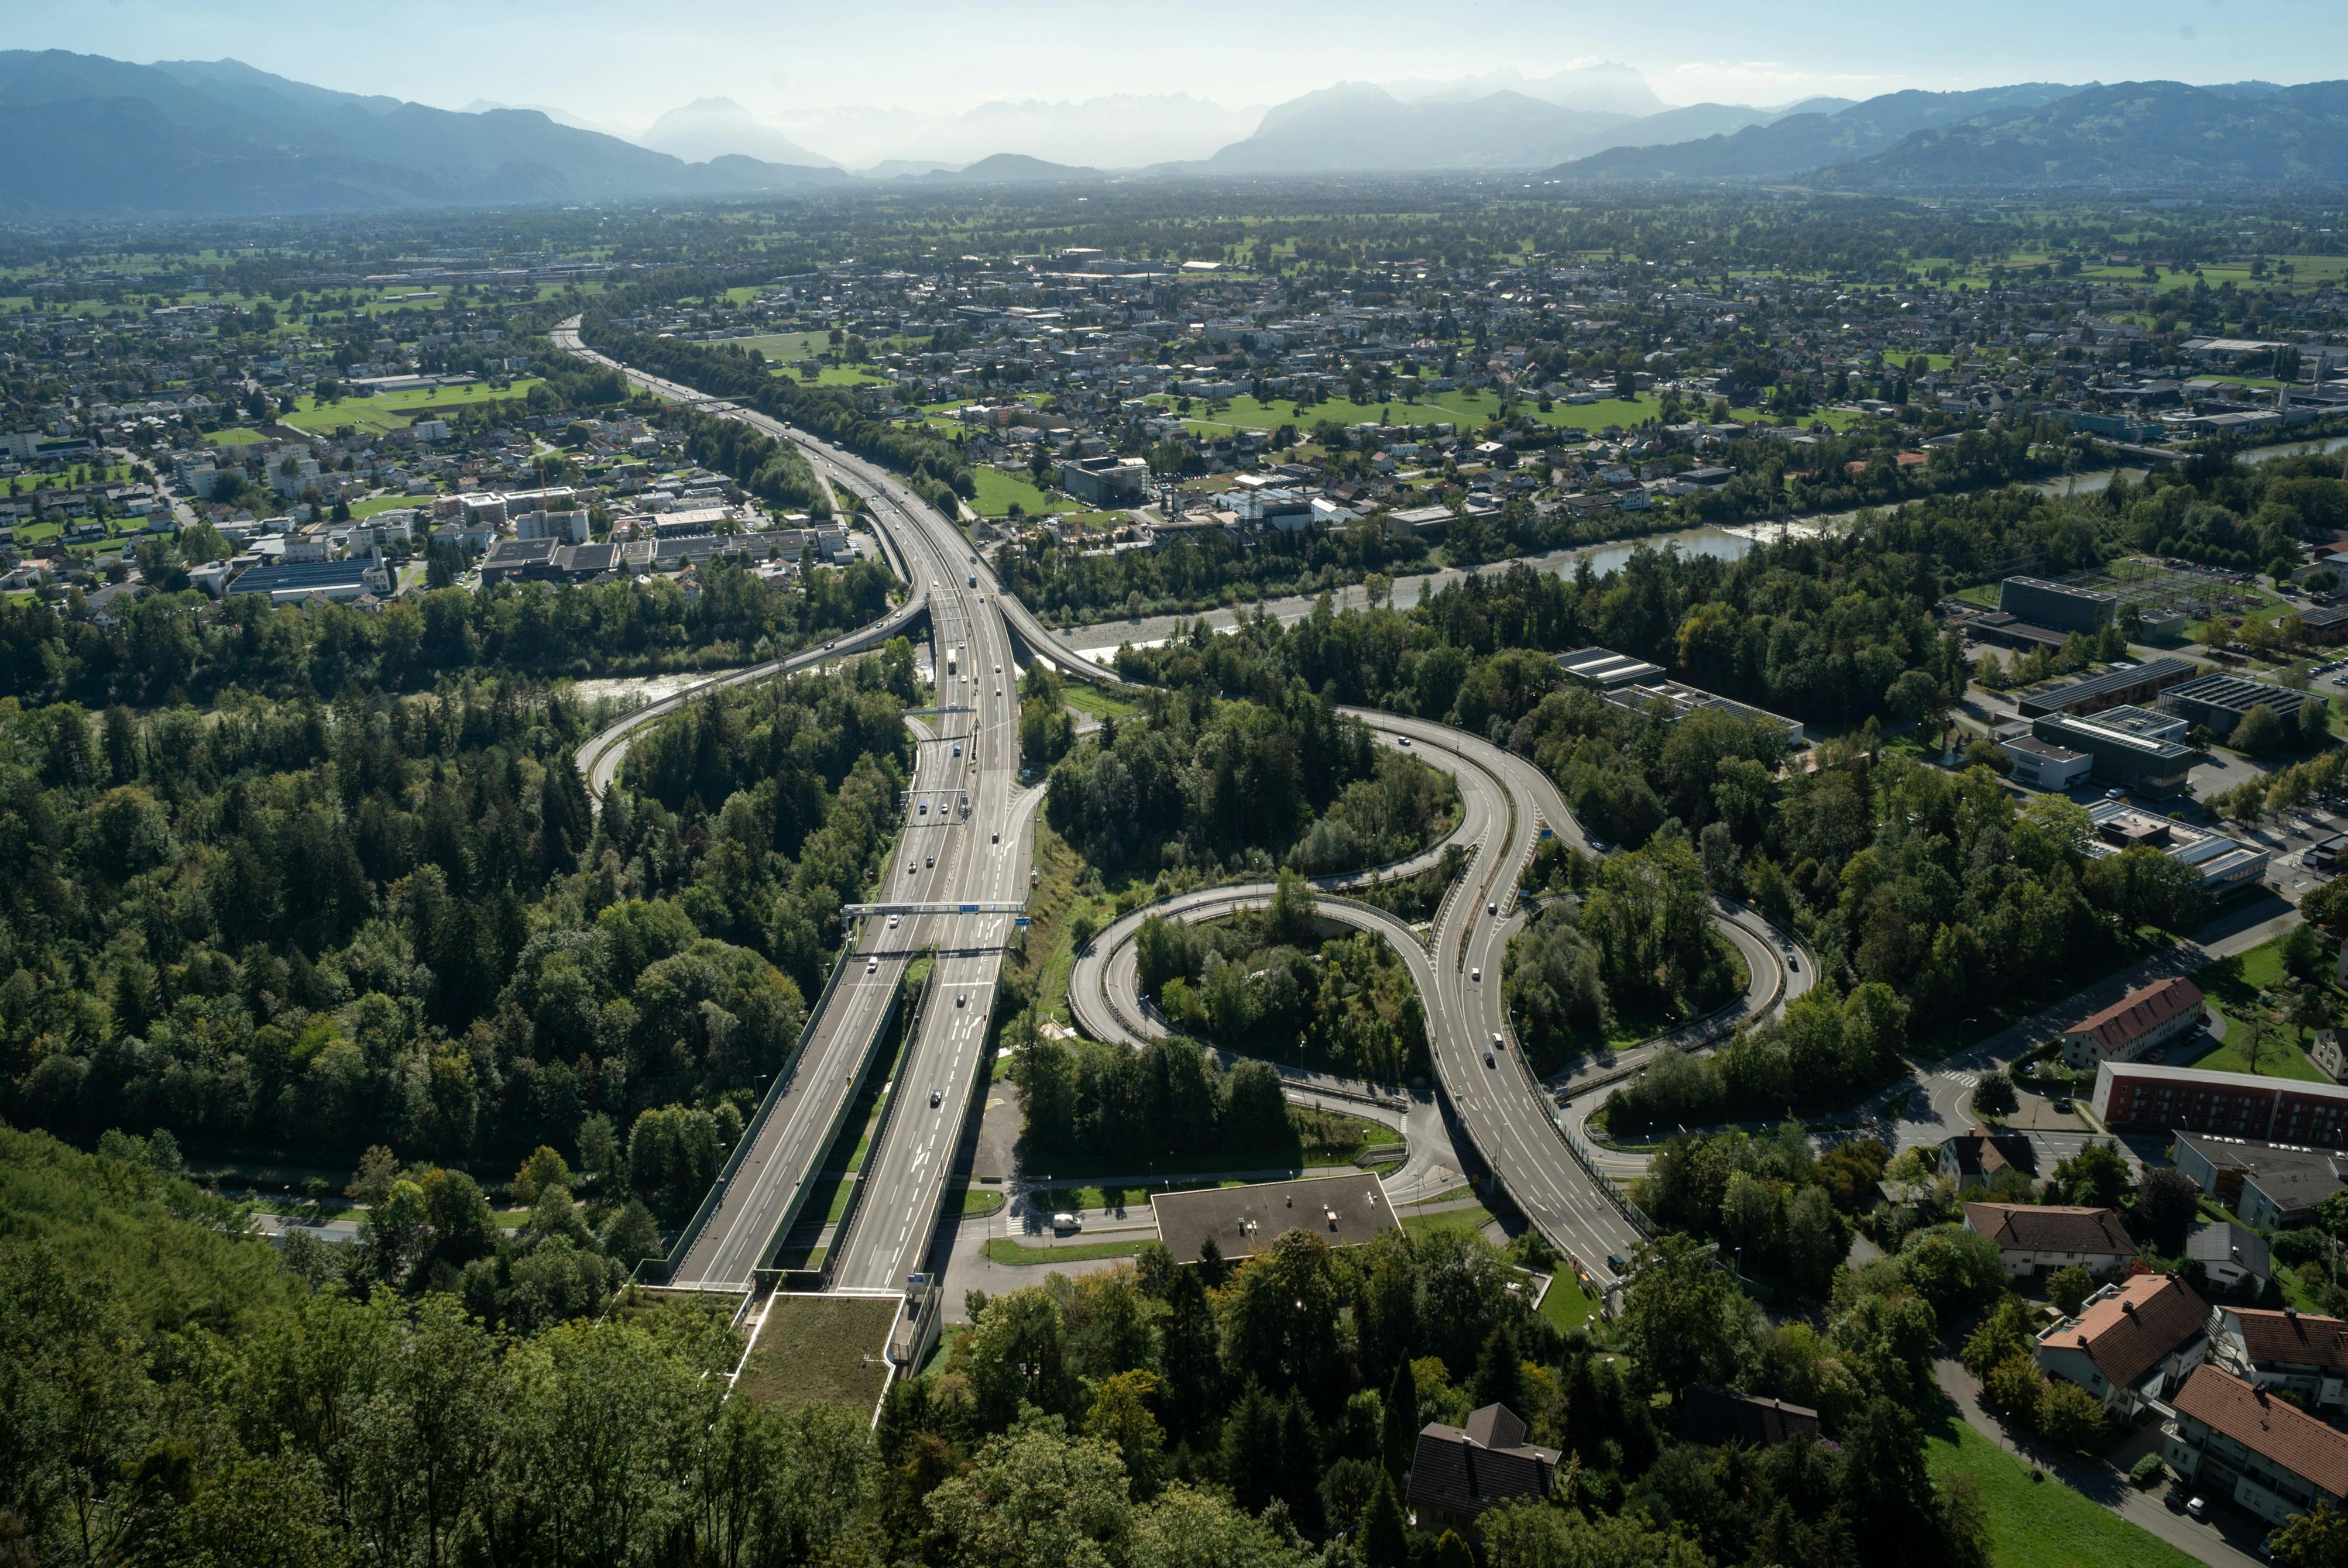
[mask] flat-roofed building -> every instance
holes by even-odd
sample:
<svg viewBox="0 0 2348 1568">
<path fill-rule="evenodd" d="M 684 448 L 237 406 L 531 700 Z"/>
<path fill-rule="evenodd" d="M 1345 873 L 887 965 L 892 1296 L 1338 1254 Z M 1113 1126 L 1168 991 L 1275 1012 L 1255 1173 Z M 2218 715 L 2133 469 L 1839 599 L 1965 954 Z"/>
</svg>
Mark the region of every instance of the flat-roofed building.
<svg viewBox="0 0 2348 1568">
<path fill-rule="evenodd" d="M 2105 671 L 2019 694 L 2016 701 L 2017 712 L 2028 719 L 2053 712 L 2086 714 L 2124 704 L 2140 703 L 2165 690 L 2196 678 L 2201 667 L 2184 660 L 2166 657 L 2117 666 Z"/>
<path fill-rule="evenodd" d="M 1591 647 L 1562 652 L 1554 657 L 1566 675 L 1603 691 L 1627 685 L 1652 683 L 1665 678 L 1665 671 L 1658 665 L 1601 648 Z"/>
<path fill-rule="evenodd" d="M 2172 722 L 2137 707 L 2121 706 L 2091 715 L 2049 713 L 2031 721 L 2034 738 L 2071 751 L 2084 752 L 2093 758 L 2092 777 L 2123 786 L 2163 793 L 2183 788 L 2197 753 L 2166 736 Z"/>
<path fill-rule="evenodd" d="M 2106 1061 L 2100 1064 L 2091 1105 L 2096 1119 L 2107 1127 L 2145 1127 L 2205 1132 L 2312 1148 L 2337 1149 L 2348 1143 L 2348 1086 L 2146 1063 Z"/>
<path fill-rule="evenodd" d="M 1999 610 L 2031 623 L 2066 631 L 2095 631 L 2116 617 L 2118 600 L 2115 594 L 2078 588 L 2019 575 L 2003 579 L 2000 590 Z"/>
<path fill-rule="evenodd" d="M 365 558 L 340 560 L 259 565 L 242 572 L 226 589 L 226 597 L 267 595 L 274 604 L 295 604 L 314 599 L 340 602 L 388 592 L 387 579 L 379 563 Z"/>
<path fill-rule="evenodd" d="M 2011 778 L 2031 788 L 2061 793 L 2085 782 L 2092 773 L 2094 759 L 2089 753 L 2067 748 L 2024 734 L 2001 738 L 1999 744 L 2009 759 Z"/>
<path fill-rule="evenodd" d="M 2267 1230 L 2291 1228 L 2312 1223 L 2323 1200 L 2348 1184 L 2348 1158 L 2337 1150 L 2180 1130 L 2174 1134 L 2171 1147 L 2174 1164 L 2209 1195 L 2251 1225 Z"/>
<path fill-rule="evenodd" d="M 2219 739 L 2226 739 L 2253 706 L 2265 705 L 2287 723 L 2295 722 L 2307 695 L 2285 687 L 2228 674 L 2211 674 L 2163 692 L 2158 700 L 2162 711 L 2178 716 L 2190 724 L 2206 725 Z"/>
<path fill-rule="evenodd" d="M 1320 1235 L 1333 1246 L 1359 1244 L 1400 1225 L 1377 1176 L 1365 1173 L 1154 1194 L 1150 1202 L 1160 1239 L 1179 1264 L 1196 1262 L 1210 1237 L 1223 1258 L 1233 1259 L 1269 1251 L 1282 1235 L 1300 1229 Z"/>
</svg>

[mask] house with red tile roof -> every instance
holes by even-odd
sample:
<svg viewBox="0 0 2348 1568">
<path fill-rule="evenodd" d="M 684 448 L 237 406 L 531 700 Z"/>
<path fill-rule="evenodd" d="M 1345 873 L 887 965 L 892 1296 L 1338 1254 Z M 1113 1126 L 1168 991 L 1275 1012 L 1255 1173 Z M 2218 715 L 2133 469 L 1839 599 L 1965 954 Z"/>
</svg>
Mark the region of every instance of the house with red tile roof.
<svg viewBox="0 0 2348 1568">
<path fill-rule="evenodd" d="M 2190 1287 L 2170 1275 L 2139 1274 L 2100 1288 L 2083 1304 L 2080 1312 L 2040 1331 L 2034 1357 L 2049 1378 L 2062 1378 L 2088 1389 L 2111 1413 L 2125 1419 L 2149 1402 L 2161 1399 L 2207 1358 L 2209 1307 Z"/>
<path fill-rule="evenodd" d="M 2163 1458 L 2204 1492 L 2225 1496 L 2252 1513 L 2276 1523 L 2326 1504 L 2337 1509 L 2348 1503 L 2348 1436 L 2271 1394 L 2207 1364 L 2195 1370 L 2173 1400 L 2174 1417 L 2163 1426 Z"/>
<path fill-rule="evenodd" d="M 1963 1204 L 1966 1228 L 1990 1237 L 1999 1247 L 2010 1275 L 2020 1277 L 2077 1265 L 2096 1275 L 2119 1269 L 2134 1259 L 2137 1251 L 2116 1211 L 2102 1208 L 1973 1202 Z"/>
<path fill-rule="evenodd" d="M 2200 1028 L 2205 1019 L 2205 997 L 2190 979 L 2172 976 L 2141 989 L 2066 1030 L 2060 1040 L 2065 1063 L 2075 1069 L 2093 1069 L 2105 1061 L 2131 1061 Z"/>
</svg>

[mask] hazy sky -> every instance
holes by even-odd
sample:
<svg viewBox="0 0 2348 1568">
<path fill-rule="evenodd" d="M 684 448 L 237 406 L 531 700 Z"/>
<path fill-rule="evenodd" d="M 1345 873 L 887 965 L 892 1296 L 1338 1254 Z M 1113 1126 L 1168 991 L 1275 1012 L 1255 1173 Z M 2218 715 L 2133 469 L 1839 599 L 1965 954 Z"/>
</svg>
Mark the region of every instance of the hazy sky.
<svg viewBox="0 0 2348 1568">
<path fill-rule="evenodd" d="M 636 128 L 692 97 L 726 95 L 762 114 L 860 104 L 953 112 L 990 98 L 1077 99 L 1107 94 L 1186 91 L 1229 105 L 1268 104 L 1338 80 L 1462 76 L 1506 65 L 1538 75 L 1581 61 L 1616 60 L 1638 67 L 1665 101 L 1771 104 L 1824 92 L 1856 97 L 1903 87 L 1958 88 L 2025 80 L 2310 80 L 2348 76 L 2348 5 L 2340 0 L 1974 0 L 1931 5 L 1834 0 L 1762 5 L 1747 0 L 1498 0 L 1449 7 L 1386 0 L 1195 0 L 1143 7 L 1117 0 L 907 0 L 849 5 L 747 0 L 407 0 L 393 5 L 331 0 L 13 0 L 6 45 L 59 48 L 134 59 L 232 57 L 303 81 L 458 108 L 477 98 L 554 105 L 595 120 Z"/>
</svg>

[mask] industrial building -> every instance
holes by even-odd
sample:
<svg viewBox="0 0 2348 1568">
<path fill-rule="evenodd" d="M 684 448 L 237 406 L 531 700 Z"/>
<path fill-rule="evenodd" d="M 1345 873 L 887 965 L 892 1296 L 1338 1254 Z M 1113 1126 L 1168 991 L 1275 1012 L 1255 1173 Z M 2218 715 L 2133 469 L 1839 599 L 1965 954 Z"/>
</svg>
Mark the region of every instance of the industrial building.
<svg viewBox="0 0 2348 1568">
<path fill-rule="evenodd" d="M 2205 887 L 2215 897 L 2258 886 L 2271 860 L 2268 849 L 2136 808 L 2126 801 L 2096 800 L 2087 812 L 2096 835 L 2083 846 L 2085 853 L 2098 859 L 2137 845 L 2149 845 L 2201 872 Z"/>
<path fill-rule="evenodd" d="M 2030 623 L 2065 631 L 2096 632 L 2115 618 L 2118 600 L 2114 593 L 2092 590 L 2027 577 L 2009 577 L 2001 583 L 1999 610 Z"/>
<path fill-rule="evenodd" d="M 2091 773 L 2094 758 L 2088 753 L 2045 742 L 2025 733 L 2000 737 L 2000 743 L 2011 764 L 2010 776 L 2022 784 L 2043 791 L 2064 792 L 2085 781 Z"/>
<path fill-rule="evenodd" d="M 1354 1245 L 1401 1227 L 1377 1176 L 1365 1173 L 1282 1181 L 1154 1194 L 1149 1201 L 1160 1239 L 1179 1264 L 1197 1262 L 1210 1239 L 1223 1258 L 1237 1259 L 1269 1251 L 1280 1235 L 1299 1228 L 1319 1235 L 1333 1246 Z"/>
<path fill-rule="evenodd" d="M 2105 671 L 2018 694 L 2016 706 L 2024 719 L 2058 712 L 2084 715 L 2127 704 L 2138 704 L 2168 689 L 2191 680 L 2201 671 L 2199 666 L 2178 658 L 2157 658 L 2139 663 L 2123 663 Z"/>
<path fill-rule="evenodd" d="M 1807 743 L 1801 723 L 1668 679 L 1657 665 L 1593 646 L 1556 655 L 1559 664 L 1568 675 L 1599 690 L 1605 701 L 1619 707 L 1642 712 L 1661 710 L 1671 723 L 1704 708 L 1725 711 L 1781 731 L 1789 747 L 1799 748 Z"/>
<path fill-rule="evenodd" d="M 330 561 L 313 561 L 256 566 L 244 571 L 226 589 L 226 597 L 266 595 L 275 603 L 295 603 L 316 598 L 333 601 L 353 600 L 369 594 L 387 595 L 389 581 L 379 563 L 364 558 Z"/>
<path fill-rule="evenodd" d="M 2264 703 L 2281 720 L 2295 723 L 2307 695 L 2291 689 L 2229 674 L 2210 674 L 2163 692 L 2157 700 L 2161 711 L 2177 715 L 2189 724 L 2203 725 L 2221 740 L 2229 736 L 2251 708 Z"/>
<path fill-rule="evenodd" d="M 2092 776 L 2111 784 L 2158 793 L 2182 789 L 2197 753 L 2180 742 L 2187 727 L 2181 721 L 2137 707 L 2123 705 L 2089 715 L 2048 712 L 2032 721 L 2031 732 L 2039 741 L 2093 757 Z"/>
</svg>

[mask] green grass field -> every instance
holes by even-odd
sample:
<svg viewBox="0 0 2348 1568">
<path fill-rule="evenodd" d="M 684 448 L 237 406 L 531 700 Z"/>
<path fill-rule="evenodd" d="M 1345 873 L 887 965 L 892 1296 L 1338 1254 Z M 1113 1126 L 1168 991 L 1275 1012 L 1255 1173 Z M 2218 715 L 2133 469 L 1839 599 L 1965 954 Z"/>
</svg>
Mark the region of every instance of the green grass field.
<svg viewBox="0 0 2348 1568">
<path fill-rule="evenodd" d="M 2203 1070 L 2248 1073 L 2312 1081 L 2328 1081 L 2308 1059 L 2300 1042 L 2299 1030 L 2286 1023 L 2273 1024 L 2253 1068 L 2247 1049 L 2250 1016 L 2260 1006 L 2260 992 L 2279 986 L 2284 979 L 2281 938 L 2272 938 L 2238 956 L 2207 966 L 2193 977 L 2215 1012 L 2226 1019 L 2226 1040 L 2184 1064 Z M 2326 980 L 2322 982 L 2335 1019 L 2339 1016 L 2342 994 Z"/>
<path fill-rule="evenodd" d="M 1495 1220 L 1495 1216 L 1480 1204 L 1470 1208 L 1448 1210 L 1429 1214 L 1408 1214 L 1398 1216 L 1405 1231 L 1416 1236 L 1446 1231 L 1479 1232 Z"/>
<path fill-rule="evenodd" d="M 1600 1305 L 1597 1298 L 1585 1290 L 1573 1274 L 1561 1271 L 1555 1276 L 1540 1304 L 1540 1316 L 1562 1331 L 1579 1327 L 1596 1313 Z"/>
<path fill-rule="evenodd" d="M 1014 502 L 1019 505 L 1025 514 L 1036 515 L 1051 511 L 1055 504 L 1050 497 L 1025 479 L 985 465 L 974 465 L 972 469 L 976 494 L 973 507 L 983 516 L 998 518 L 1007 516 Z"/>
<path fill-rule="evenodd" d="M 2197 1560 L 2136 1524 L 2119 1517 L 2052 1477 L 2034 1483 L 2024 1462 L 1951 1415 L 1938 1432 L 1927 1437 L 1927 1463 L 1936 1482 L 1962 1474 L 1976 1484 L 1987 1520 L 1991 1559 L 1997 1568 L 2103 1568 L 2113 1563 L 2127 1563 L 2130 1568 L 2193 1568 Z"/>
<path fill-rule="evenodd" d="M 423 388 L 344 400 L 322 406 L 314 396 L 299 397 L 295 410 L 281 416 L 282 422 L 299 429 L 325 433 L 346 424 L 362 430 L 383 432 L 405 428 L 418 417 L 429 414 L 444 414 L 476 405 L 525 398 L 537 381 L 527 378 L 515 380 L 510 389 L 499 390 L 486 383 L 453 387 Z"/>
<path fill-rule="evenodd" d="M 266 438 L 257 431 L 248 428 L 237 427 L 207 433 L 203 438 L 209 444 L 224 446 L 255 445 L 262 444 Z"/>
</svg>

